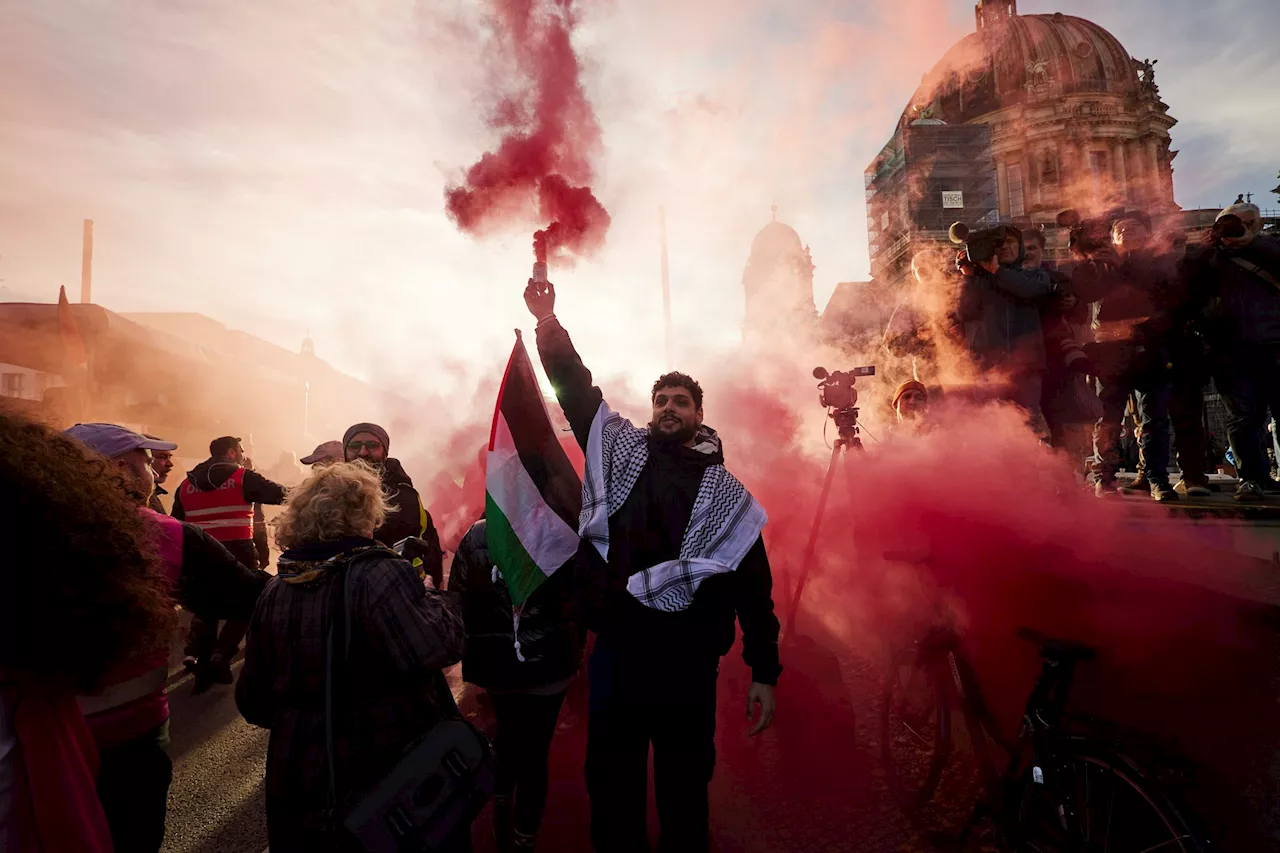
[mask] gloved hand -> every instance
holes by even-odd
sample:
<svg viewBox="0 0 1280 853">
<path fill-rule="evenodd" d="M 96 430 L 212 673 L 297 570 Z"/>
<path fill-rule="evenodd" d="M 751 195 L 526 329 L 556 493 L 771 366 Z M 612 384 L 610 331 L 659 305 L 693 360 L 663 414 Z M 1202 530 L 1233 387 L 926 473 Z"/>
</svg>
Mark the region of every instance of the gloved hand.
<svg viewBox="0 0 1280 853">
<path fill-rule="evenodd" d="M 408 537 L 395 544 L 393 550 L 411 562 L 423 572 L 425 576 L 431 578 L 435 589 L 441 589 L 443 585 L 443 553 L 439 548 L 418 537 Z"/>
</svg>

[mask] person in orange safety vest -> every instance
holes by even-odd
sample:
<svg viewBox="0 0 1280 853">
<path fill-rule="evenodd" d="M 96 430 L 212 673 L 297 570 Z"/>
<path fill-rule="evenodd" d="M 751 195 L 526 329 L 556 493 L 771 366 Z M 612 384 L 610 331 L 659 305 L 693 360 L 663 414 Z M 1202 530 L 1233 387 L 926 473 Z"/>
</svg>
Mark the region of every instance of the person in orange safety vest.
<svg viewBox="0 0 1280 853">
<path fill-rule="evenodd" d="M 240 437 L 222 436 L 210 443 L 210 457 L 190 471 L 174 492 L 173 517 L 197 525 L 228 549 L 243 565 L 251 569 L 265 568 L 255 541 L 255 504 L 279 505 L 285 501 L 286 488 L 249 469 Z M 194 693 L 205 692 L 213 683 L 232 684 L 230 665 L 247 630 L 247 623 L 229 621 L 219 634 L 216 624 L 195 618 L 189 631 L 184 666 L 195 675 Z"/>
</svg>

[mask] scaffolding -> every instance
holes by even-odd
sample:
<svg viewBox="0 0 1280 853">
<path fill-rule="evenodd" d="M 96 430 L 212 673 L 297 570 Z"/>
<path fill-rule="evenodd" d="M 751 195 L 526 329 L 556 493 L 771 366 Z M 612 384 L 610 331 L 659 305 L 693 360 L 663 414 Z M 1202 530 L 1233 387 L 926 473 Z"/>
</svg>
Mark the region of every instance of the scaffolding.
<svg viewBox="0 0 1280 853">
<path fill-rule="evenodd" d="M 974 229 L 996 224 L 999 218 L 996 173 L 991 148 L 991 128 L 986 125 L 952 125 L 918 122 L 900 127 L 866 171 L 864 178 L 867 209 L 869 252 L 873 279 L 894 283 L 904 276 L 911 257 L 927 244 L 947 242 L 947 230 L 953 222 L 962 221 Z"/>
</svg>

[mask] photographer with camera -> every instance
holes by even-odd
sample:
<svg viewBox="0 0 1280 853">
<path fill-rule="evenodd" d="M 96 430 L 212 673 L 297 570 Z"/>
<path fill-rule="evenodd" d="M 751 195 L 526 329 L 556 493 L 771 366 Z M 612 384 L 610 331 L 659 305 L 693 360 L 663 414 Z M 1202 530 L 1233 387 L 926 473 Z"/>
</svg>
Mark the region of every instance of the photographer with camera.
<svg viewBox="0 0 1280 853">
<path fill-rule="evenodd" d="M 950 230 L 951 241 L 965 246 L 965 252 L 957 258 L 957 266 L 966 278 L 961 290 L 959 315 L 966 328 L 970 351 L 983 370 L 1007 373 L 1011 388 L 1005 397 L 1028 412 L 1030 422 L 1040 429 L 1042 392 L 1046 362 L 1046 356 L 1039 306 L 1045 298 L 1057 291 L 1046 270 L 1023 269 L 1024 247 L 1021 230 L 1009 225 L 972 232 L 962 223 L 955 223 Z"/>
<path fill-rule="evenodd" d="M 1145 487 L 1156 501 L 1177 501 L 1179 496 L 1169 483 L 1170 425 L 1169 411 L 1172 381 L 1169 341 L 1185 303 L 1175 262 L 1169 255 L 1152 251 L 1150 220 L 1143 214 L 1131 211 L 1114 219 L 1108 240 L 1103 242 L 1095 220 L 1072 225 L 1071 248 L 1085 259 L 1073 271 L 1073 288 L 1081 300 L 1095 304 L 1093 323 L 1095 342 L 1085 348 L 1096 372 L 1102 415 L 1094 429 L 1096 493 L 1101 497 L 1117 493 L 1116 473 L 1120 463 L 1120 426 L 1131 392 L 1136 402 L 1141 438 L 1140 487 Z"/>
<path fill-rule="evenodd" d="M 1240 483 L 1235 496 L 1239 501 L 1255 501 L 1280 488 L 1270 476 L 1264 441 L 1268 407 L 1273 415 L 1280 412 L 1280 239 L 1262 234 L 1262 219 L 1257 205 L 1236 203 L 1222 210 L 1204 248 L 1186 263 L 1186 275 L 1196 305 L 1203 306 L 1206 338 L 1209 344 L 1211 374 L 1228 411 L 1227 434 L 1238 463 Z"/>
</svg>

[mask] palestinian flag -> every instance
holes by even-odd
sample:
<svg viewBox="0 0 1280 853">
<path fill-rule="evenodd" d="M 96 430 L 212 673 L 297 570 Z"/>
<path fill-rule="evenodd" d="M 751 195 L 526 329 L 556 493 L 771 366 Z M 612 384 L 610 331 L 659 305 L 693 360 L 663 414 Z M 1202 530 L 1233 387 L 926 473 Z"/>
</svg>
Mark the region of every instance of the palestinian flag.
<svg viewBox="0 0 1280 853">
<path fill-rule="evenodd" d="M 580 540 L 577 530 L 581 504 L 582 484 L 558 440 L 519 331 L 500 389 L 490 437 L 486 477 L 486 503 L 487 537 L 490 556 L 502 574 L 517 610 L 550 575 L 576 555 Z"/>
</svg>

